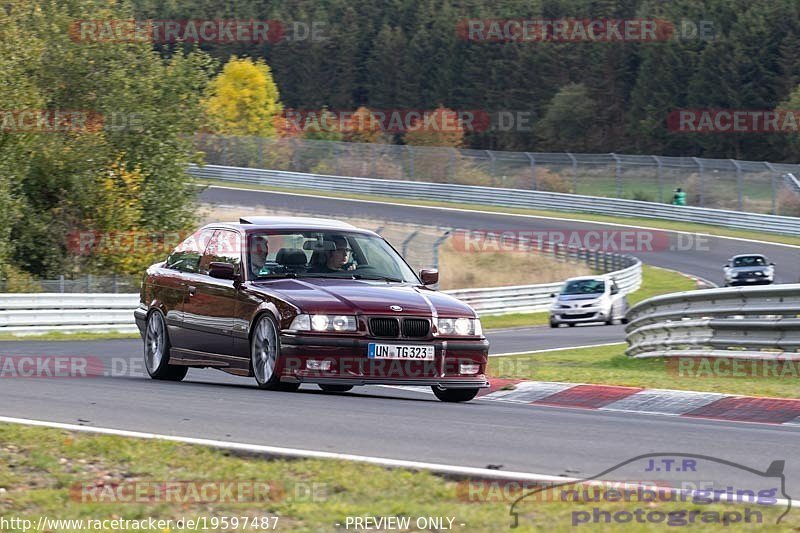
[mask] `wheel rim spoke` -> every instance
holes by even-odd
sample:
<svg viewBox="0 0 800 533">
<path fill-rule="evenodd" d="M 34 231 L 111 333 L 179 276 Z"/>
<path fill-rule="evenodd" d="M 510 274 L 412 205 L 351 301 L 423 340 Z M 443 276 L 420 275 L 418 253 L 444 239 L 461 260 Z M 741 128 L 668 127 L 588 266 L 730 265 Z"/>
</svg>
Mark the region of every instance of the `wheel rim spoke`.
<svg viewBox="0 0 800 533">
<path fill-rule="evenodd" d="M 263 319 L 259 324 L 256 331 L 253 346 L 253 369 L 258 382 L 263 384 L 270 380 L 275 370 L 277 355 L 277 339 L 275 330 L 271 323 L 268 319 Z"/>
</svg>

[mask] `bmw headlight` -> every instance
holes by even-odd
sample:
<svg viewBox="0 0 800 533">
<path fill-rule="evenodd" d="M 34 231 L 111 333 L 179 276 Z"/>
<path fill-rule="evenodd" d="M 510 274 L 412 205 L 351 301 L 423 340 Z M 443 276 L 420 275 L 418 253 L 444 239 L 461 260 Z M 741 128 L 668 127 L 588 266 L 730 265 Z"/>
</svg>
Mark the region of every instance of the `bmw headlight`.
<svg viewBox="0 0 800 533">
<path fill-rule="evenodd" d="M 296 316 L 291 325 L 290 329 L 302 331 L 308 331 L 323 332 L 327 331 L 338 332 L 353 332 L 357 331 L 357 321 L 355 316 L 345 315 L 331 315 L 317 314 L 313 315 L 301 314 Z"/>
<path fill-rule="evenodd" d="M 465 318 L 439 318 L 437 325 L 438 335 L 468 336 L 478 336 L 482 335 L 482 327 L 479 319 Z"/>
</svg>

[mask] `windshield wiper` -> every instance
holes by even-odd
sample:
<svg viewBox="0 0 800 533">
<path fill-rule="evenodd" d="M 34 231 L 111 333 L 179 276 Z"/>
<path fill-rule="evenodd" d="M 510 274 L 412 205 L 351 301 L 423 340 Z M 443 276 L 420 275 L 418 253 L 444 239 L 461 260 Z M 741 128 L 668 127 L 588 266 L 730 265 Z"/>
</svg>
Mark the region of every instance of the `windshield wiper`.
<svg viewBox="0 0 800 533">
<path fill-rule="evenodd" d="M 365 276 L 361 274 L 353 274 L 351 279 L 362 280 L 378 280 L 390 282 L 404 282 L 404 280 L 387 276 Z"/>
<path fill-rule="evenodd" d="M 263 279 L 292 278 L 297 278 L 298 274 L 294 272 L 288 272 L 284 273 L 278 273 L 259 275 L 256 278 L 256 280 Z"/>
</svg>

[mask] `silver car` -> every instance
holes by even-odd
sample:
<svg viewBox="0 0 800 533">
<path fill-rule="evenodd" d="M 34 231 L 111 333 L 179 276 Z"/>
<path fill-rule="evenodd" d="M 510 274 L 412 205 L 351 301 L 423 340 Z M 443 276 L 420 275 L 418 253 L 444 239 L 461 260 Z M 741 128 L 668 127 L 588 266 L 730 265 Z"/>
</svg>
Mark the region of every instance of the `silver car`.
<svg viewBox="0 0 800 533">
<path fill-rule="evenodd" d="M 579 323 L 602 322 L 612 326 L 617 319 L 625 324 L 625 315 L 629 306 L 626 296 L 622 294 L 616 283 L 612 278 L 601 276 L 585 276 L 567 279 L 559 295 L 550 295 L 556 299 L 550 309 L 550 327 L 555 328 L 563 324 L 574 326 Z"/>
<path fill-rule="evenodd" d="M 775 277 L 775 267 L 774 263 L 770 262 L 767 257 L 761 254 L 741 254 L 730 258 L 723 268 L 724 282 L 724 286 L 750 285 L 763 284 L 773 284 Z"/>
</svg>

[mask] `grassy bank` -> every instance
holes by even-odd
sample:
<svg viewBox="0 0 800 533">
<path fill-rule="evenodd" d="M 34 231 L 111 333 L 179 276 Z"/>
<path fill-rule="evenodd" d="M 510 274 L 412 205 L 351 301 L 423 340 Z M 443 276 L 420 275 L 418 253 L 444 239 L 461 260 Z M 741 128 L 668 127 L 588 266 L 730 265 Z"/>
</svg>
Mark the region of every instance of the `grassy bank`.
<svg viewBox="0 0 800 533">
<path fill-rule="evenodd" d="M 512 486 L 486 485 L 475 481 L 444 479 L 432 474 L 340 461 L 316 460 L 284 460 L 234 456 L 227 452 L 202 447 L 166 442 L 68 432 L 54 429 L 0 424 L 0 508 L 5 519 L 24 518 L 36 524 L 42 515 L 52 519 L 204 519 L 210 522 L 221 517 L 235 517 L 240 521 L 272 516 L 269 529 L 281 531 L 344 531 L 348 517 L 409 517 L 411 527 L 396 530 L 437 530 L 433 527 L 417 528 L 416 520 L 421 517 L 452 518 L 452 531 L 498 531 L 510 527 L 509 504 L 522 493 Z M 520 531 L 571 531 L 574 513 L 597 507 L 609 511 L 636 509 L 636 504 L 537 501 L 531 497 L 518 507 Z M 693 509 L 709 512 L 743 512 L 743 507 L 659 502 L 645 504 L 650 512 Z M 247 493 L 246 502 L 200 502 L 204 495 L 213 501 L 216 492 L 205 490 L 221 483 L 241 487 L 265 487 L 269 489 L 228 493 L 228 501 Z M 767 529 L 779 530 L 773 524 L 783 509 L 759 507 Z M 183 491 L 139 492 L 132 490 L 182 482 Z M 626 530 L 645 531 L 656 527 L 627 523 Z M 791 513 L 782 528 L 800 524 Z M 72 526 L 50 527 L 50 531 L 78 531 Z M 251 531 L 256 529 L 215 527 L 210 530 Z M 593 526 L 592 530 L 613 530 L 611 525 Z M 189 530 L 172 525 L 170 533 Z M 187 487 L 198 487 L 206 492 L 194 492 Z M 725 529 L 707 524 L 706 530 Z"/>
</svg>

